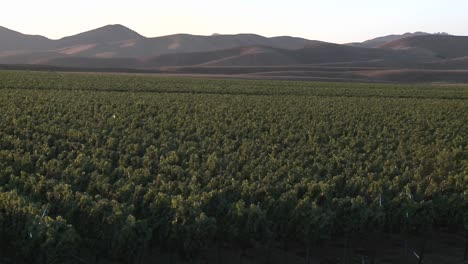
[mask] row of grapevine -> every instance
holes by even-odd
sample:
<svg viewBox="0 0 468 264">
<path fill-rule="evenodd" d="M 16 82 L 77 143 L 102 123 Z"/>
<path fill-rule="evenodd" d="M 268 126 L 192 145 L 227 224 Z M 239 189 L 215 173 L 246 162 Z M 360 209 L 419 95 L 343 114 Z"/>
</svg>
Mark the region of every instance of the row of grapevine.
<svg viewBox="0 0 468 264">
<path fill-rule="evenodd" d="M 243 248 L 258 244 L 295 241 L 309 249 L 318 243 L 340 237 L 354 237 L 376 232 L 423 234 L 435 228 L 468 229 L 468 161 L 467 157 L 468 89 L 461 87 L 421 87 L 381 85 L 209 80 L 121 76 L 39 73 L 0 72 L 0 233 L 2 248 L 18 248 L 17 258 L 26 262 L 48 263 L 68 261 L 79 263 L 83 255 L 132 263 L 147 251 L 154 249 L 176 253 L 192 259 L 202 249 L 219 244 L 228 244 Z"/>
</svg>

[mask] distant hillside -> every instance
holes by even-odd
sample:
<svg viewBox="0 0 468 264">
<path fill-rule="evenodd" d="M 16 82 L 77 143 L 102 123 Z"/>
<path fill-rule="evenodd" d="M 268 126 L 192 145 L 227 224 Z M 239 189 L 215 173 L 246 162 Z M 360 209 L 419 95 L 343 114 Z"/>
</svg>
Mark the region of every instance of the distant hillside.
<svg viewBox="0 0 468 264">
<path fill-rule="evenodd" d="M 468 56 L 464 57 L 461 57 L 452 59 L 440 60 L 435 61 L 426 63 L 424 64 L 424 68 L 429 69 L 453 70 L 459 70 L 468 69 Z"/>
<path fill-rule="evenodd" d="M 202 36 L 183 34 L 176 34 L 167 36 L 152 38 L 122 41 L 122 42 L 109 43 L 102 45 L 98 45 L 84 49 L 83 51 L 74 55 L 85 56 L 98 56 L 106 52 L 112 57 L 150 57 L 165 54 L 196 52 L 202 52 L 227 49 L 246 46 L 268 46 L 287 49 L 299 49 L 311 43 L 316 43 L 313 41 L 299 38 L 287 37 L 283 37 L 267 38 L 262 36 L 251 34 L 223 35 Z"/>
<path fill-rule="evenodd" d="M 235 66 L 239 67 L 262 66 L 276 66 L 319 65 L 348 64 L 348 66 L 385 66 L 387 67 L 398 66 L 410 67 L 423 62 L 436 60 L 436 58 L 423 55 L 418 52 L 404 50 L 398 51 L 393 50 L 360 48 L 328 43 L 317 43 L 300 49 L 292 50 L 262 46 L 253 46 L 203 52 L 195 52 L 164 54 L 145 59 L 119 58 L 99 58 L 73 57 L 55 58 L 48 60 L 45 64 L 57 66 L 78 67 L 106 68 L 110 67 L 123 68 L 150 68 L 192 66 Z"/>
<path fill-rule="evenodd" d="M 64 58 L 68 56 L 55 52 L 43 52 L 37 51 L 39 52 L 23 52 L 12 54 L 0 55 L 0 63 L 3 64 L 49 64 L 51 60 L 58 58 Z"/>
<path fill-rule="evenodd" d="M 405 68 L 416 69 L 420 68 L 461 69 L 468 69 L 466 61 L 468 54 L 468 37 L 458 37 L 445 34 L 430 34 L 422 32 L 408 33 L 401 35 L 391 35 L 377 38 L 360 43 L 342 45 L 288 36 L 272 37 L 270 38 L 254 34 L 245 34 L 225 35 L 215 34 L 207 36 L 180 34 L 151 38 L 145 37 L 122 25 L 110 25 L 57 40 L 51 40 L 41 36 L 26 35 L 15 31 L 0 27 L 0 64 L 40 64 L 67 67 L 89 68 L 150 69 L 165 67 L 243 67 L 316 65 L 332 67 Z"/>
<path fill-rule="evenodd" d="M 402 39 L 387 43 L 379 47 L 384 49 L 401 50 L 411 50 L 429 53 L 438 58 L 443 59 L 452 59 L 454 58 L 468 56 L 468 37 L 466 36 L 433 35 L 428 35 L 424 36 L 419 36 Z"/>
<path fill-rule="evenodd" d="M 63 38 L 54 42 L 57 48 L 69 47 L 86 44 L 99 44 L 129 40 L 143 39 L 144 37 L 132 30 L 121 25 L 108 25 L 103 27 L 75 35 Z"/>
<path fill-rule="evenodd" d="M 285 36 L 269 38 L 253 34 L 222 35 L 216 34 L 209 36 L 203 36 L 184 34 L 178 34 L 152 38 L 147 38 L 130 29 L 120 25 L 109 25 L 103 27 L 57 40 L 52 40 L 39 36 L 29 36 L 4 28 L 0 28 L 0 63 L 2 57 L 16 55 L 21 52 L 21 58 L 27 58 L 26 54 L 33 52 L 55 52 L 64 56 L 100 58 L 148 58 L 165 54 L 214 51 L 249 46 L 266 46 L 287 49 L 299 49 L 310 44 L 319 42 L 301 38 Z M 26 59 L 23 63 L 29 63 Z"/>
<path fill-rule="evenodd" d="M 428 60 L 427 55 L 422 55 L 418 52 L 408 51 L 397 51 L 381 49 L 375 49 L 361 48 L 321 42 L 308 45 L 308 46 L 301 49 L 291 50 L 261 46 L 244 47 L 226 50 L 197 53 L 189 53 L 167 54 L 155 57 L 147 61 L 146 67 L 177 66 L 192 66 L 196 65 L 211 66 L 268 66 L 291 65 L 325 64 L 338 63 L 380 63 L 388 66 L 399 65 L 407 66 Z M 430 60 L 436 59 L 431 57 Z"/>
<path fill-rule="evenodd" d="M 422 32 L 413 32 L 415 33 L 395 34 L 389 35 L 372 39 L 359 43 L 360 42 L 353 43 L 349 43 L 348 45 L 357 47 L 376 48 L 385 44 L 389 42 L 401 39 L 415 36 L 419 36 L 430 35 L 430 33 Z"/>
<path fill-rule="evenodd" d="M 289 50 L 264 46 L 251 46 L 249 47 L 243 47 L 223 50 L 204 52 L 169 54 L 162 55 L 154 57 L 147 61 L 146 66 L 149 67 L 174 66 L 191 66 L 195 65 L 216 66 L 247 66 L 270 65 L 290 65 L 300 63 L 288 53 Z"/>
<path fill-rule="evenodd" d="M 42 50 L 47 49 L 52 45 L 53 41 L 42 36 L 31 35 L 27 35 L 5 28 L 0 26 L 0 51 L 7 51 L 30 50 Z"/>
</svg>

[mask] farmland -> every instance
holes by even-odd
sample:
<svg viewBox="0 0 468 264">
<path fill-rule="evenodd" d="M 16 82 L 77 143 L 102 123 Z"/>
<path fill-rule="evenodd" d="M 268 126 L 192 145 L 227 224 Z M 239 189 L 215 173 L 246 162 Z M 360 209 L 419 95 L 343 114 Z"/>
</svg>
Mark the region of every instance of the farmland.
<svg viewBox="0 0 468 264">
<path fill-rule="evenodd" d="M 278 81 L 217 80 L 137 75 L 50 73 L 3 71 L 0 76 L 0 255 L 12 263 L 101 263 L 105 260 L 115 263 L 172 263 L 172 258 L 184 261 L 196 261 L 208 250 L 238 252 L 242 263 L 244 253 L 255 248 L 267 256 L 278 248 L 301 248 L 300 263 L 312 260 L 314 249 L 338 240 L 344 241 L 344 255 L 339 249 L 339 261 L 346 262 L 351 253 L 351 245 L 371 236 L 396 235 L 404 240 L 429 241 L 439 232 L 461 238 L 468 232 L 468 86 L 325 83 Z M 462 262 L 465 244 L 457 243 L 451 248 L 457 248 L 454 258 Z M 158 260 L 154 251 L 171 258 Z"/>
</svg>

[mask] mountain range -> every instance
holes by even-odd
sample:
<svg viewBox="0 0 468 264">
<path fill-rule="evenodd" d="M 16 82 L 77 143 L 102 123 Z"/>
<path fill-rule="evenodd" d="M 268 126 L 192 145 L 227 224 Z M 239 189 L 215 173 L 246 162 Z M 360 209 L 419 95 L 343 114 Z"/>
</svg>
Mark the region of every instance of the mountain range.
<svg viewBox="0 0 468 264">
<path fill-rule="evenodd" d="M 51 40 L 41 36 L 26 35 L 4 28 L 0 28 L 0 54 L 3 54 L 2 58 L 13 60 L 19 55 L 22 62 L 28 55 L 35 57 L 32 62 L 37 61 L 39 57 L 44 56 L 46 60 L 52 57 L 56 58 L 67 57 L 108 58 L 134 58 L 143 59 L 165 54 L 178 53 L 201 52 L 229 49 L 236 47 L 253 46 L 268 46 L 287 49 L 297 49 L 316 42 L 300 38 L 288 37 L 280 37 L 268 38 L 252 34 L 224 35 L 200 36 L 184 34 L 180 34 L 151 38 L 144 37 L 132 30 L 121 25 L 109 25 L 104 27 L 56 40 Z M 33 56 L 38 53 L 43 55 Z"/>
<path fill-rule="evenodd" d="M 122 25 L 108 25 L 103 27 L 60 39 L 54 40 L 41 36 L 23 34 L 0 26 L 0 64 L 45 65 L 63 67 L 95 68 L 158 69 L 184 69 L 205 68 L 212 72 L 214 67 L 285 67 L 291 68 L 303 66 L 314 67 L 341 67 L 357 69 L 361 68 L 392 69 L 468 70 L 468 36 L 452 36 L 445 33 L 432 34 L 421 32 L 384 36 L 358 43 L 338 44 L 287 36 L 269 38 L 253 34 L 221 35 L 202 36 L 185 34 L 178 34 L 160 37 L 148 38 Z"/>
</svg>

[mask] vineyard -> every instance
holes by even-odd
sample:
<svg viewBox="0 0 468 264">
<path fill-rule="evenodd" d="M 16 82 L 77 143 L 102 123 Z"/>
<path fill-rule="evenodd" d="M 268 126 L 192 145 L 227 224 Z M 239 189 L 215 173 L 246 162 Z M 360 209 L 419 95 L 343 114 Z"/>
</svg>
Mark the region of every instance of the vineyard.
<svg viewBox="0 0 468 264">
<path fill-rule="evenodd" d="M 176 263 L 180 260 L 195 264 L 207 250 L 218 251 L 230 248 L 241 256 L 234 263 L 249 263 L 244 252 L 256 247 L 266 259 L 277 248 L 300 248 L 303 252 L 298 263 L 312 263 L 314 248 L 339 240 L 349 246 L 364 237 L 379 234 L 394 234 L 424 240 L 439 232 L 454 234 L 463 238 L 468 232 L 468 87 L 432 85 L 344 84 L 276 81 L 216 80 L 128 75 L 23 72 L 0 72 L 0 263 Z M 462 243 L 456 257 L 462 264 L 466 246 Z M 351 263 L 340 248 L 338 263 Z M 171 257 L 158 259 L 154 252 Z M 408 263 L 418 263 L 413 255 Z"/>
</svg>

